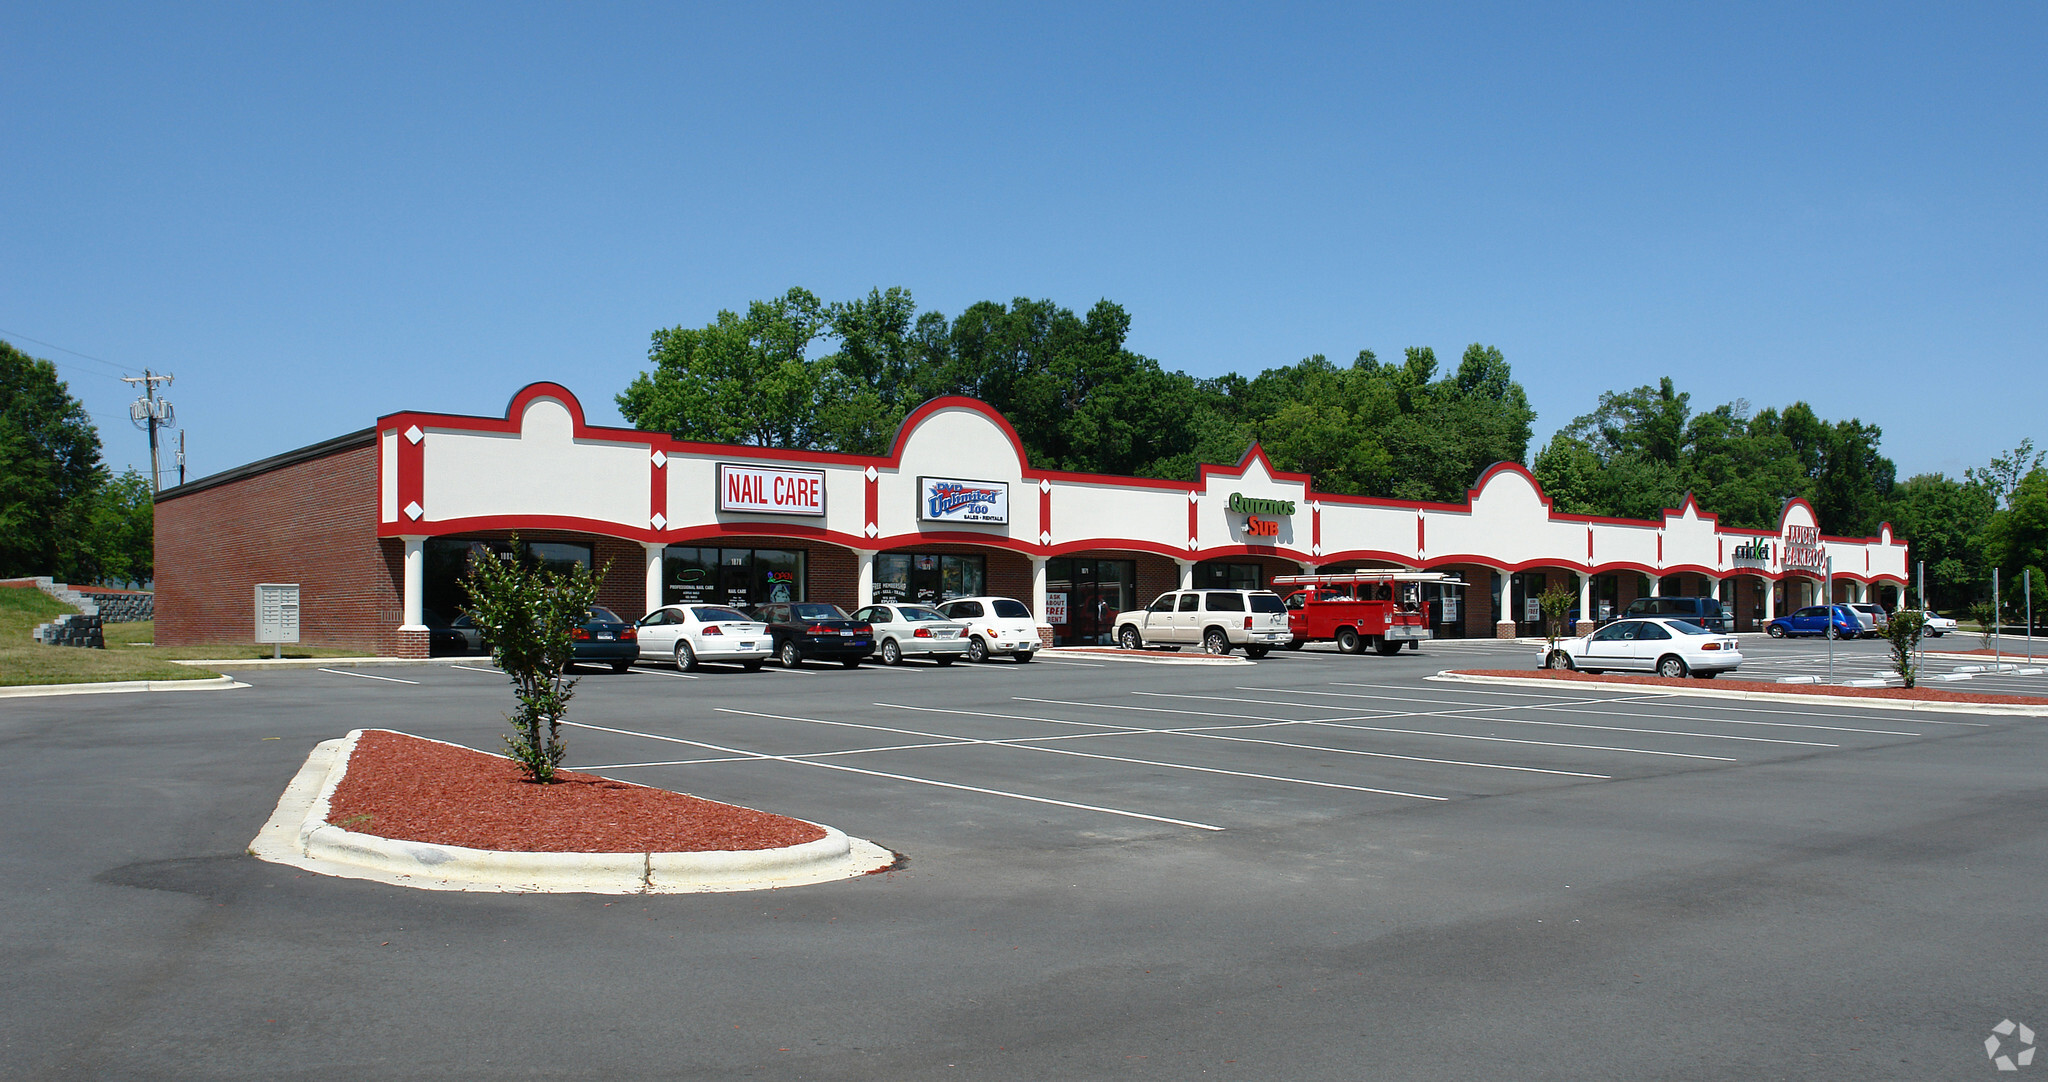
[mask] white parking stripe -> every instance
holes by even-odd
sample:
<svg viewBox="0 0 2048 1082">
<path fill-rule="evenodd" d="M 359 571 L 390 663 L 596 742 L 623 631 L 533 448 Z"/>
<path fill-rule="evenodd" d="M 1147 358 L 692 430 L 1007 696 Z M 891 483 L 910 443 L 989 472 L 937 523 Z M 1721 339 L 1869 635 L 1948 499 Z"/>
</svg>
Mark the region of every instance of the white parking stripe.
<svg viewBox="0 0 2048 1082">
<path fill-rule="evenodd" d="M 502 676 L 506 675 L 503 670 L 495 669 L 489 669 L 460 665 L 450 665 L 449 668 L 458 670 L 482 673 L 497 676 Z"/>
<path fill-rule="evenodd" d="M 1045 740 L 1096 738 L 1110 734 L 1089 734 L 1073 736 L 1012 739 L 973 739 L 872 725 L 774 714 L 719 707 L 719 712 L 833 726 L 905 733 L 945 739 L 947 743 L 939 746 L 970 744 L 1003 747 L 1050 754 L 1058 754 L 1148 766 L 1240 777 L 1428 800 L 1448 800 L 1444 797 L 1364 786 L 1110 755 L 1039 746 Z M 902 750 L 898 749 L 859 749 L 863 753 L 869 750 Z"/>
<path fill-rule="evenodd" d="M 1491 724 L 1502 724 L 1573 728 L 1650 735 L 1666 735 L 1692 738 L 1836 748 L 1840 744 L 1785 739 L 1581 723 L 1488 717 L 1471 714 L 1472 710 L 1502 708 L 1497 706 L 1438 711 L 1386 711 L 1378 715 L 1382 717 L 1432 717 L 1481 721 Z M 1206 701 L 1245 702 L 1257 705 L 1287 705 L 1302 709 L 1343 710 L 1347 708 L 1316 704 L 1234 699 L 1228 697 L 1149 692 L 1131 692 L 1139 696 Z M 1529 709 L 1556 709 L 1556 707 L 1532 707 Z"/>
<path fill-rule="evenodd" d="M 1136 735 L 1162 735 L 1256 744 L 1309 751 L 1467 767 L 1610 780 L 1610 775 L 1540 768 L 1509 764 L 1486 763 L 1368 751 L 1239 736 L 1232 736 L 1210 730 L 1230 727 L 1194 728 L 1134 728 L 1118 727 L 1114 731 L 1088 734 L 1091 738 Z M 876 703 L 880 707 L 926 712 L 975 716 L 1004 716 L 952 709 Z"/>
<path fill-rule="evenodd" d="M 1411 715 L 1362 715 L 1352 718 L 1310 720 L 1306 719 L 1264 719 L 1304 725 L 1323 725 L 1409 735 L 1591 750 L 1727 762 L 1737 762 L 1742 760 L 1727 757 L 1656 750 L 1531 740 L 1347 724 L 1352 721 L 1379 720 L 1404 716 L 1443 716 L 1419 713 Z M 1020 700 L 1087 707 L 1099 709 L 1205 716 L 1240 716 L 1208 711 L 1179 710 L 1161 707 L 1128 706 L 1018 697 Z"/>
<path fill-rule="evenodd" d="M 771 761 L 856 774 L 1050 805 L 1212 831 L 1223 831 L 1222 826 L 1126 810 L 1086 804 L 937 780 L 870 770 L 834 763 L 812 761 L 804 758 L 764 754 L 657 734 L 565 721 L 563 725 L 698 747 L 740 756 L 756 761 Z"/>
<path fill-rule="evenodd" d="M 322 668 L 317 671 L 340 675 L 346 675 L 355 677 L 417 686 L 419 682 L 390 677 L 380 676 L 364 673 L 360 673 L 347 670 L 327 668 Z"/>
<path fill-rule="evenodd" d="M 700 679 L 697 675 L 678 672 L 672 672 L 635 666 L 630 671 L 638 673 L 690 680 Z"/>
</svg>

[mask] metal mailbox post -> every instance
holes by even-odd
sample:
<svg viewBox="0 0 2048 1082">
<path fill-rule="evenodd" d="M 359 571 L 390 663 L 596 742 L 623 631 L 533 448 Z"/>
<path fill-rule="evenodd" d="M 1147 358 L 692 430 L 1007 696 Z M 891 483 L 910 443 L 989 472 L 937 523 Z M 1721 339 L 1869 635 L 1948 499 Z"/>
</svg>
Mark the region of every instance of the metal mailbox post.
<svg viewBox="0 0 2048 1082">
<path fill-rule="evenodd" d="M 282 644 L 299 642 L 300 590 L 299 584 L 258 583 L 254 588 L 255 620 L 255 643 L 274 643 L 273 657 L 281 658 Z"/>
</svg>

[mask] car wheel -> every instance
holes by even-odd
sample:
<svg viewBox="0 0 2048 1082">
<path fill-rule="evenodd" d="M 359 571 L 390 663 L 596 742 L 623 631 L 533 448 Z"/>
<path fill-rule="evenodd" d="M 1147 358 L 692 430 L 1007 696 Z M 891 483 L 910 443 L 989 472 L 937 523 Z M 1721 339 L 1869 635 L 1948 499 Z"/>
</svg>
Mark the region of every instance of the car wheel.
<svg viewBox="0 0 2048 1082">
<path fill-rule="evenodd" d="M 1827 639 L 1839 639 L 1838 629 L 1830 624 L 1825 632 Z"/>
<path fill-rule="evenodd" d="M 940 667 L 949 666 L 955 661 L 954 656 L 946 653 L 941 655 L 934 655 L 932 660 Z"/>
<path fill-rule="evenodd" d="M 1771 624 L 1767 630 L 1767 634 L 1773 638 L 1782 639 L 1786 637 L 1786 633 L 1782 626 Z"/>
<path fill-rule="evenodd" d="M 1928 632 L 1928 637 L 1937 638 L 1942 637 L 1943 631 L 1935 630 Z"/>
<path fill-rule="evenodd" d="M 1682 659 L 1674 655 L 1667 655 L 1659 661 L 1656 672 L 1660 676 L 1670 678 L 1676 678 L 1688 676 L 1689 668 Z"/>
<path fill-rule="evenodd" d="M 1226 634 L 1220 629 L 1211 628 L 1205 635 L 1203 642 L 1204 651 L 1210 655 L 1223 656 L 1230 654 L 1232 646 Z"/>
<path fill-rule="evenodd" d="M 799 647 L 792 641 L 785 641 L 779 652 L 780 664 L 787 669 L 795 669 L 800 667 L 802 663 L 802 655 Z"/>
<path fill-rule="evenodd" d="M 900 664 L 902 660 L 902 655 L 899 644 L 892 638 L 884 641 L 881 648 L 880 655 L 882 662 L 886 665 L 894 666 Z"/>
<path fill-rule="evenodd" d="M 1560 649 L 1551 653 L 1547 660 L 1547 668 L 1555 670 L 1564 670 L 1569 671 L 1575 668 L 1568 654 Z"/>
<path fill-rule="evenodd" d="M 984 640 L 977 636 L 970 639 L 969 645 L 966 654 L 968 659 L 977 663 L 986 661 L 990 655 Z"/>
<path fill-rule="evenodd" d="M 675 662 L 678 669 L 683 672 L 693 672 L 697 670 L 698 663 L 693 651 L 687 642 L 678 641 L 675 650 Z"/>
<path fill-rule="evenodd" d="M 1266 657 L 1269 651 L 1269 647 L 1253 646 L 1248 646 L 1244 649 L 1247 657 L 1258 659 Z"/>
<path fill-rule="evenodd" d="M 857 657 L 842 659 L 842 667 L 849 669 L 853 669 L 858 668 L 861 664 L 863 659 Z"/>
<path fill-rule="evenodd" d="M 1351 654 L 1360 652 L 1362 644 L 1359 635 L 1355 629 L 1348 627 L 1338 628 L 1335 637 L 1336 647 L 1341 653 Z"/>
<path fill-rule="evenodd" d="M 613 661 L 611 667 L 614 673 L 622 674 L 630 670 L 633 663 L 631 659 Z"/>
<path fill-rule="evenodd" d="M 1127 625 L 1118 632 L 1118 644 L 1122 649 L 1131 650 L 1137 650 L 1142 649 L 1143 645 L 1142 639 L 1137 629 L 1131 625 Z"/>
</svg>

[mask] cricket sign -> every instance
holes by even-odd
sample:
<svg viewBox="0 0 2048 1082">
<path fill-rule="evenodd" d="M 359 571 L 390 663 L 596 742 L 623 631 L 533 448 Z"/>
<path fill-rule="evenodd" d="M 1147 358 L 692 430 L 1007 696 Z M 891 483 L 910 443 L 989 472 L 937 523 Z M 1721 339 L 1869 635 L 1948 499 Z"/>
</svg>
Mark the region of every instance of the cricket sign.
<svg viewBox="0 0 2048 1082">
<path fill-rule="evenodd" d="M 919 477 L 919 519 L 926 521 L 935 521 L 1001 524 L 1008 524 L 1008 483 L 943 478 Z"/>
</svg>

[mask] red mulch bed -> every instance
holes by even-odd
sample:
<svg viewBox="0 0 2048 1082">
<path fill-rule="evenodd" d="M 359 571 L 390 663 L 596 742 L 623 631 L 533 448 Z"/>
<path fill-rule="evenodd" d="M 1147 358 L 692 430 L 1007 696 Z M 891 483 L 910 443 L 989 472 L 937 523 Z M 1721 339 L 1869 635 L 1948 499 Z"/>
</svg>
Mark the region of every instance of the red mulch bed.
<svg viewBox="0 0 2048 1082">
<path fill-rule="evenodd" d="M 555 784 L 528 783 L 515 763 L 507 758 L 385 730 L 367 730 L 360 737 L 330 804 L 328 823 L 384 838 L 502 851 L 615 853 L 727 851 L 781 848 L 824 838 L 823 828 L 795 819 L 576 772 L 558 770 Z"/>
<path fill-rule="evenodd" d="M 1719 679 L 1677 678 L 1614 674 L 1594 675 L 1576 671 L 1556 670 L 1455 670 L 1453 674 L 1544 679 L 1564 682 L 1627 683 L 1703 690 L 1713 688 L 1804 695 L 1818 695 L 1967 704 L 2048 704 L 2048 698 L 1995 694 L 1960 692 L 1944 688 L 1868 688 Z"/>
</svg>

